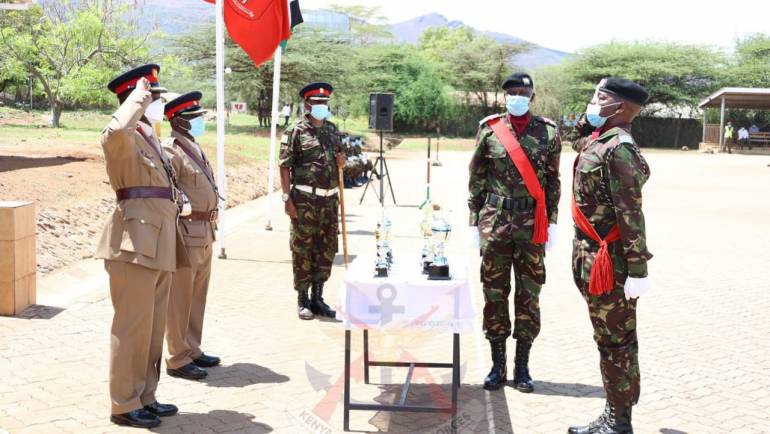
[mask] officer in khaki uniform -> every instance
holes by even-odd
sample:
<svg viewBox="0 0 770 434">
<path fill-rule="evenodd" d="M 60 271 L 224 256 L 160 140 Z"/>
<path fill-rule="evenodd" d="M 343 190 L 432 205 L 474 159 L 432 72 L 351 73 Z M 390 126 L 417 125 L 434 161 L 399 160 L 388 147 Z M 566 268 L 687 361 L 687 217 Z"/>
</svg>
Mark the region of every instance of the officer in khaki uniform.
<svg viewBox="0 0 770 434">
<path fill-rule="evenodd" d="M 171 136 L 163 141 L 163 147 L 169 158 L 176 174 L 179 187 L 189 199 L 192 209 L 192 213 L 180 219 L 180 227 L 184 237 L 186 249 L 191 266 L 178 268 L 173 277 L 169 300 L 166 334 L 169 356 L 166 361 L 167 373 L 171 376 L 194 380 L 205 378 L 208 372 L 201 368 L 217 366 L 221 359 L 203 353 L 200 348 L 205 307 L 211 270 L 213 244 L 215 237 L 218 197 L 213 171 L 206 156 L 195 139 L 204 133 L 205 125 L 203 115 L 206 111 L 200 107 L 201 92 L 191 92 L 181 95 L 168 93 L 163 95 L 165 102 L 165 115 L 171 125 Z"/>
<path fill-rule="evenodd" d="M 162 106 L 158 98 L 163 89 L 158 82 L 159 65 L 146 65 L 125 73 L 109 83 L 108 88 L 116 94 L 121 104 L 102 133 L 101 139 L 109 181 L 116 194 L 117 206 L 107 222 L 97 248 L 96 257 L 105 260 L 105 267 L 110 277 L 110 289 L 114 312 L 111 333 L 110 379 L 111 421 L 117 424 L 148 428 L 161 424 L 159 417 L 177 414 L 176 406 L 157 403 L 155 393 L 159 378 L 168 295 L 173 273 L 178 265 L 187 263 L 183 242 L 177 226 L 178 205 L 173 171 L 163 153 L 151 123 L 162 120 Z"/>
</svg>

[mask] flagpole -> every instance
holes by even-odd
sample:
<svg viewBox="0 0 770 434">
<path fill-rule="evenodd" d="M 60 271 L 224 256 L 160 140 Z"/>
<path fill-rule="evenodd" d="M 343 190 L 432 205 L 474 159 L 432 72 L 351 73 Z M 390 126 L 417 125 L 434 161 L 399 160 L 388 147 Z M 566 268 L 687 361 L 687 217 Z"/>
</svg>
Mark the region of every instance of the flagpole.
<svg viewBox="0 0 770 434">
<path fill-rule="evenodd" d="M 216 72 L 217 126 L 217 166 L 218 172 L 217 177 L 218 191 L 222 198 L 219 202 L 218 211 L 218 229 L 217 238 L 220 251 L 219 259 L 227 259 L 226 250 L 224 225 L 227 193 L 225 188 L 227 187 L 225 169 L 225 117 L 224 82 L 224 48 L 225 30 L 223 13 L 225 0 L 216 0 Z"/>
<path fill-rule="evenodd" d="M 274 230 L 271 223 L 273 212 L 273 195 L 275 179 L 276 140 L 277 129 L 280 91 L 280 83 L 282 56 L 282 47 L 279 43 L 274 55 L 274 67 L 272 103 L 271 132 L 269 159 L 269 169 L 267 193 L 268 208 L 267 217 L 267 221 L 265 229 L 268 231 Z M 289 16 L 289 20 L 287 24 L 291 27 L 291 13 L 290 0 L 286 0 L 287 8 Z"/>
<path fill-rule="evenodd" d="M 269 171 L 267 193 L 268 211 L 267 218 L 266 231 L 273 231 L 271 222 L 273 211 L 273 195 L 275 179 L 275 165 L 277 141 L 276 138 L 279 113 L 280 83 L 282 55 L 282 49 L 280 43 L 274 54 L 274 72 L 273 81 L 272 104 L 271 133 L 269 159 Z"/>
</svg>

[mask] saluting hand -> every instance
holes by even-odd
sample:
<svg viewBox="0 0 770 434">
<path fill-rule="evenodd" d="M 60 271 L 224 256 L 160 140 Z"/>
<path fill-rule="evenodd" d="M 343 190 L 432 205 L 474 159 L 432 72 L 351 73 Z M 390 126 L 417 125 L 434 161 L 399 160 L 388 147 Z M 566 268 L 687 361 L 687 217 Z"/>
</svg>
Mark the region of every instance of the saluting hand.
<svg viewBox="0 0 770 434">
<path fill-rule="evenodd" d="M 138 90 L 146 91 L 150 91 L 151 87 L 149 80 L 144 77 L 142 77 L 137 81 L 136 88 Z"/>
</svg>

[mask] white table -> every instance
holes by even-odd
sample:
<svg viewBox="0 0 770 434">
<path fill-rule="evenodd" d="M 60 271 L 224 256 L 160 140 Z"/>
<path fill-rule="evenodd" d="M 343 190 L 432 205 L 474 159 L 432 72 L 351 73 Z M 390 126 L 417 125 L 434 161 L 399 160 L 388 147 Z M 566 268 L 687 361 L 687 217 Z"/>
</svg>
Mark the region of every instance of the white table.
<svg viewBox="0 0 770 434">
<path fill-rule="evenodd" d="M 457 414 L 457 395 L 460 384 L 460 333 L 472 332 L 475 317 L 466 262 L 460 257 L 449 257 L 452 280 L 428 280 L 427 276 L 422 274 L 422 265 L 418 256 L 404 257 L 397 256 L 387 278 L 374 278 L 375 256 L 361 256 L 351 264 L 343 279 L 340 308 L 337 315 L 346 328 L 345 341 L 344 430 L 349 431 L 349 411 L 354 410 L 383 411 L 400 411 Z M 370 328 L 384 331 L 407 330 L 428 330 L 453 334 L 453 359 L 451 363 L 388 362 L 369 360 L 368 332 Z M 354 328 L 363 330 L 364 346 L 364 383 L 369 384 L 369 366 L 409 368 L 399 403 L 392 405 L 351 403 L 350 384 L 351 332 Z M 415 367 L 452 369 L 452 407 L 406 405 L 406 399 Z"/>
</svg>

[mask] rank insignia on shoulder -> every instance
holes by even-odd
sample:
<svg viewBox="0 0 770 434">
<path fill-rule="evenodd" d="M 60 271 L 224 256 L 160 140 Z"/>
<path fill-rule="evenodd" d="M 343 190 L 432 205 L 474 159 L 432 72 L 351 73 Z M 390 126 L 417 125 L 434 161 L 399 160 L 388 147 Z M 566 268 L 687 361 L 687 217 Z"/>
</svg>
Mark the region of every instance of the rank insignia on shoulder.
<svg viewBox="0 0 770 434">
<path fill-rule="evenodd" d="M 504 114 L 494 114 L 482 119 L 479 123 L 479 125 L 482 126 L 488 123 L 489 121 L 503 117 L 504 117 Z"/>
<path fill-rule="evenodd" d="M 618 137 L 619 143 L 623 143 L 634 144 L 634 140 L 632 136 L 627 134 L 619 134 Z"/>
</svg>

